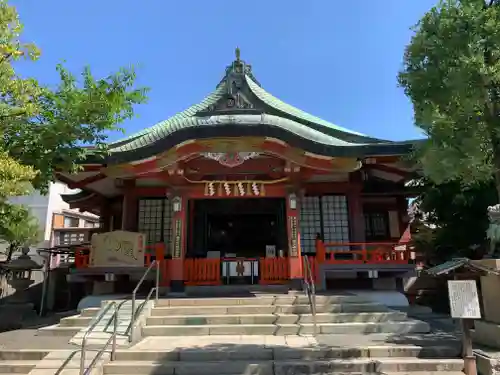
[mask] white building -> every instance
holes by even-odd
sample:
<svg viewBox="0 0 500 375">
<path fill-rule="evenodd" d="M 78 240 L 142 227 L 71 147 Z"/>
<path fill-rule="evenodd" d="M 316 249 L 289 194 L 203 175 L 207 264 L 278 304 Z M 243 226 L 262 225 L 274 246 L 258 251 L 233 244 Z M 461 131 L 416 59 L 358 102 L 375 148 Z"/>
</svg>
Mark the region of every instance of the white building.
<svg viewBox="0 0 500 375">
<path fill-rule="evenodd" d="M 32 195 L 15 197 L 10 199 L 11 203 L 23 205 L 29 208 L 34 216 L 38 219 L 43 238 L 37 248 L 46 247 L 73 242 L 79 238 L 76 229 L 74 237 L 70 231 L 63 232 L 57 229 L 70 228 L 86 228 L 99 226 L 99 217 L 93 214 L 69 208 L 69 204 L 63 201 L 61 195 L 68 194 L 74 194 L 77 190 L 68 188 L 68 186 L 59 182 L 50 184 L 47 195 L 43 195 L 36 191 Z M 6 243 L 0 246 L 5 247 Z"/>
</svg>

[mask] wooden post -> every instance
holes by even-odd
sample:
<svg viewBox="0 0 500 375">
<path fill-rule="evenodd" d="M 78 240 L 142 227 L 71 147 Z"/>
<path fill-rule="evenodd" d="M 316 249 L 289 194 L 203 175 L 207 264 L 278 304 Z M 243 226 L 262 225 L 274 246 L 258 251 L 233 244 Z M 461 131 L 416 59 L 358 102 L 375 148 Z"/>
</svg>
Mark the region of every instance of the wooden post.
<svg viewBox="0 0 500 375">
<path fill-rule="evenodd" d="M 477 375 L 476 359 L 473 353 L 473 349 L 471 333 L 470 328 L 470 319 L 464 319 L 460 319 L 460 325 L 462 333 L 462 357 L 464 360 L 464 373 L 467 375 Z M 459 280 L 458 276 L 455 272 L 454 279 Z"/>
<path fill-rule="evenodd" d="M 460 319 L 461 326 L 462 332 L 462 354 L 464 361 L 464 370 L 465 374 L 470 375 L 477 375 L 476 359 L 473 353 L 473 349 L 471 333 L 470 328 L 470 319 Z"/>
</svg>

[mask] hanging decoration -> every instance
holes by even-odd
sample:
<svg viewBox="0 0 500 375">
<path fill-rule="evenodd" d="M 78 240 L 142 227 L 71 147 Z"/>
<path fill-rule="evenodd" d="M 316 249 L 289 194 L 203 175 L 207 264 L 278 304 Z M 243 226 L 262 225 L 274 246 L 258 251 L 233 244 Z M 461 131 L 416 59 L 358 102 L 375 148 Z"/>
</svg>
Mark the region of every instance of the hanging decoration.
<svg viewBox="0 0 500 375">
<path fill-rule="evenodd" d="M 216 180 L 212 181 L 208 180 L 195 181 L 191 180 L 185 176 L 183 176 L 187 182 L 194 184 L 204 184 L 204 195 L 212 197 L 215 196 L 231 196 L 235 197 L 252 196 L 265 196 L 266 192 L 265 185 L 268 185 L 286 182 L 289 178 L 287 177 L 275 180 L 268 180 L 252 181 L 248 180 L 242 181 L 236 181 Z"/>
<path fill-rule="evenodd" d="M 226 181 L 222 182 L 218 181 L 214 181 L 212 182 L 205 182 L 205 186 L 204 195 L 207 196 L 241 196 L 239 197 L 248 196 L 265 196 L 265 190 L 263 182 L 241 181 Z"/>
<path fill-rule="evenodd" d="M 247 160 L 252 159 L 260 155 L 260 153 L 256 152 L 235 152 L 219 153 L 207 152 L 201 154 L 206 158 L 211 159 L 216 161 L 223 166 L 231 168 L 238 166 L 242 164 Z"/>
</svg>

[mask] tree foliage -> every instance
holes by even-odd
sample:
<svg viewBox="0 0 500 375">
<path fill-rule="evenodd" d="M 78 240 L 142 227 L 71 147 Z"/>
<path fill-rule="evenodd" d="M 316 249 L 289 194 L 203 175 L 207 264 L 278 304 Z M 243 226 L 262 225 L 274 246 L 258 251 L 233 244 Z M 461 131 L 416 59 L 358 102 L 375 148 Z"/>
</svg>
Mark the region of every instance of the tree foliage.
<svg viewBox="0 0 500 375">
<path fill-rule="evenodd" d="M 9 204 L 0 205 L 0 239 L 9 244 L 6 254 L 6 262 L 10 261 L 14 252 L 26 246 L 32 246 L 37 244 L 44 238 L 38 221 L 30 212 L 26 207 L 19 205 Z"/>
<path fill-rule="evenodd" d="M 462 256 L 473 258 L 484 254 L 488 248 L 486 236 L 486 231 L 488 226 L 487 207 L 495 203 L 497 198 L 494 182 L 478 183 L 465 187 L 458 180 L 437 184 L 424 177 L 419 183 L 420 189 L 420 195 L 414 202 L 414 219 L 412 223 L 412 238 L 418 251 L 424 253 L 434 263 L 441 263 L 453 257 Z"/>
<path fill-rule="evenodd" d="M 107 131 L 119 130 L 120 123 L 134 115 L 134 105 L 146 102 L 146 88 L 134 88 L 135 74 L 133 69 L 121 69 L 116 73 L 100 79 L 94 77 L 88 67 L 84 69 L 79 79 L 61 65 L 56 66 L 61 82 L 55 87 L 44 86 L 32 78 L 23 78 L 16 74 L 13 64 L 17 59 L 23 58 L 35 60 L 39 57 L 39 51 L 34 45 L 24 43 L 21 39 L 22 24 L 14 7 L 8 5 L 6 0 L 0 0 L 0 130 L 3 136 L 0 142 L 0 148 L 22 164 L 33 167 L 37 172 L 33 182 L 35 187 L 44 190 L 53 179 L 55 171 L 75 171 L 80 166 L 76 163 L 90 153 L 105 155 L 105 143 Z M 94 146 L 92 150 L 85 146 L 90 145 Z"/>
<path fill-rule="evenodd" d="M 413 104 L 416 125 L 428 135 L 429 140 L 420 151 L 421 161 L 426 174 L 436 182 L 459 181 L 469 184 L 478 181 L 488 181 L 495 175 L 497 190 L 500 197 L 500 12 L 500 0 L 442 0 L 423 17 L 414 29 L 415 33 L 405 52 L 403 69 L 399 75 L 399 80 Z"/>
<path fill-rule="evenodd" d="M 56 67 L 60 80 L 54 88 L 44 85 L 31 77 L 21 77 L 15 70 L 15 62 L 21 59 L 35 62 L 41 54 L 36 45 L 22 41 L 22 24 L 15 8 L 4 0 L 0 0 L 0 238 L 19 245 L 31 244 L 37 236 L 37 223 L 25 207 L 11 205 L 7 198 L 27 194 L 34 188 L 46 192 L 50 182 L 54 180 L 56 171 L 73 172 L 79 169 L 78 162 L 91 153 L 95 156 L 106 156 L 106 134 L 110 131 L 119 130 L 119 124 L 134 115 L 134 106 L 145 102 L 147 89 L 135 87 L 135 74 L 133 69 L 122 69 L 104 78 L 95 78 L 87 66 L 79 78 L 61 65 Z"/>
</svg>

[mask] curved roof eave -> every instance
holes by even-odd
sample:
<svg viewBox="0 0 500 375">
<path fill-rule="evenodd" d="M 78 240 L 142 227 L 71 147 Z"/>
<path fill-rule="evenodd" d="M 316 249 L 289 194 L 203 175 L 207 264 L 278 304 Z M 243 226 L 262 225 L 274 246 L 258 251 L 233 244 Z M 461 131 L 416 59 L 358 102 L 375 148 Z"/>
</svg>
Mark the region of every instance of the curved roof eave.
<svg viewBox="0 0 500 375">
<path fill-rule="evenodd" d="M 360 157 L 366 155 L 393 155 L 406 154 L 412 149 L 414 142 L 406 142 L 352 143 L 335 138 L 291 120 L 277 116 L 265 114 L 261 115 L 232 115 L 186 118 L 158 131 L 157 138 L 141 147 L 134 148 L 127 144 L 111 150 L 111 154 L 108 159 L 108 163 L 114 163 L 129 162 L 157 155 L 187 140 L 223 137 L 270 137 L 283 140 L 291 146 L 300 148 L 312 153 L 328 156 Z"/>
<path fill-rule="evenodd" d="M 76 193 L 70 194 L 61 194 L 61 198 L 62 198 L 64 202 L 68 203 L 68 204 L 80 201 L 91 197 L 96 194 L 90 191 L 83 190 L 81 191 Z"/>
</svg>

